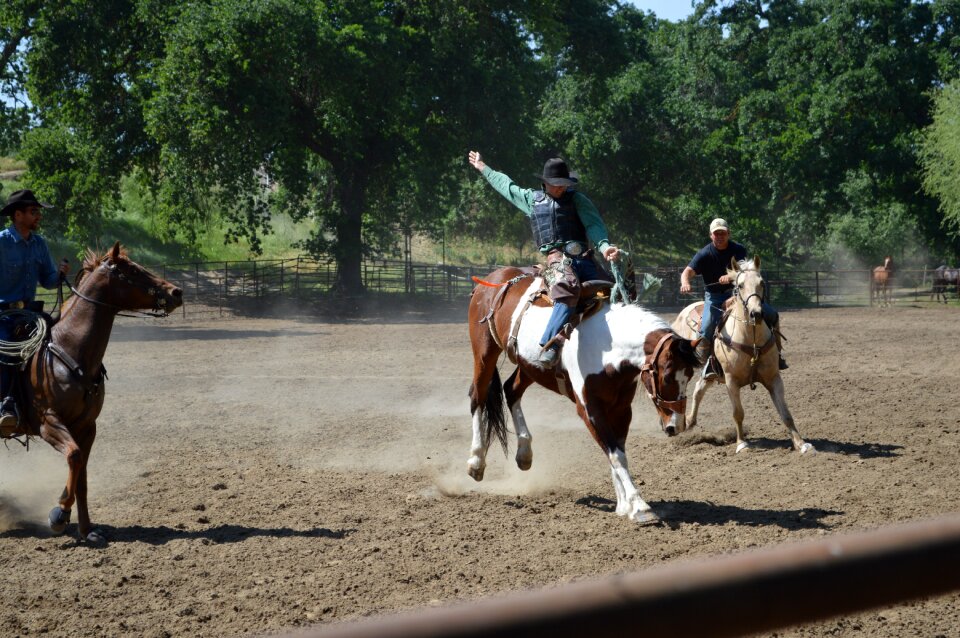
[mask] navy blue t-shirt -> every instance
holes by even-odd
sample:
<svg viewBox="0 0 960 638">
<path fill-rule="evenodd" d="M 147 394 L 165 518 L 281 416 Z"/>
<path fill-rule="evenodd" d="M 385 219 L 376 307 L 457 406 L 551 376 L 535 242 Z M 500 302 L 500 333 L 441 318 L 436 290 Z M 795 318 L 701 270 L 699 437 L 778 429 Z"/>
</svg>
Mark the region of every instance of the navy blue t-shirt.
<svg viewBox="0 0 960 638">
<path fill-rule="evenodd" d="M 717 285 L 719 278 L 725 274 L 731 263 L 732 257 L 739 261 L 746 259 L 746 249 L 743 245 L 731 240 L 723 251 L 719 251 L 711 242 L 696 253 L 688 266 L 703 277 L 704 282 L 711 292 L 724 292 L 733 288 L 732 284 Z"/>
</svg>

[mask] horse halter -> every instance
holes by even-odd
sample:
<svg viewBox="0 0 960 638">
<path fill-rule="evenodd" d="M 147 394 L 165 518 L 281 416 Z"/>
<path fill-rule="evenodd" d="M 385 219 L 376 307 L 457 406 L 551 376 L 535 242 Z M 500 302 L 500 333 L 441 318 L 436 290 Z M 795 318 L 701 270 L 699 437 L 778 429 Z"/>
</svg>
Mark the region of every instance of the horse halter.
<svg viewBox="0 0 960 638">
<path fill-rule="evenodd" d="M 764 302 L 765 296 L 763 291 L 765 287 L 761 289 L 762 293 L 752 293 L 745 298 L 741 294 L 740 276 L 745 273 L 742 271 L 738 271 L 734 284 L 734 291 L 738 300 L 740 301 L 744 309 L 745 313 L 749 316 L 749 312 L 747 308 L 748 303 L 751 298 L 756 297 L 760 300 L 761 304 Z M 751 325 L 753 324 L 752 318 L 750 321 Z M 760 282 L 763 282 L 762 277 Z"/>
<path fill-rule="evenodd" d="M 681 398 L 674 400 L 667 400 L 662 397 L 658 386 L 659 370 L 657 362 L 658 357 L 668 340 L 675 338 L 677 336 L 672 332 L 668 332 L 661 337 L 654 349 L 649 361 L 645 361 L 640 368 L 641 379 L 643 379 L 643 374 L 646 373 L 651 375 L 653 389 L 653 401 L 656 407 L 661 408 L 682 414 L 685 412 L 686 401 L 686 397 L 681 394 Z"/>
<path fill-rule="evenodd" d="M 145 316 L 154 317 L 164 317 L 169 315 L 165 308 L 167 300 L 162 296 L 160 288 L 153 286 L 142 288 L 135 283 L 131 277 L 118 269 L 116 264 L 112 264 L 105 260 L 98 267 L 107 270 L 108 275 L 143 291 L 154 298 L 153 312 L 143 312 L 137 315 L 121 315 L 123 308 L 119 306 L 91 298 L 81 292 L 66 280 L 64 280 L 72 294 L 92 304 L 115 310 L 121 316 L 141 317 Z"/>
</svg>

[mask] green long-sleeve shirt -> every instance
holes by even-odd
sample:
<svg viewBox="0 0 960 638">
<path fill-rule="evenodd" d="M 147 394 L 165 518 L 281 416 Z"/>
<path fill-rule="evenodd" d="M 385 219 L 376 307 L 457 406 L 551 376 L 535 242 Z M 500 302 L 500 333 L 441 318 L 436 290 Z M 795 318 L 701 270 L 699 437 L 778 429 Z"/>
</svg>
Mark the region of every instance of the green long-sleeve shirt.
<svg viewBox="0 0 960 638">
<path fill-rule="evenodd" d="M 533 213 L 533 203 L 538 190 L 521 188 L 508 175 L 496 171 L 485 165 L 482 173 L 492 187 L 512 204 L 521 210 L 527 217 L 531 217 Z M 610 244 L 606 227 L 596 207 L 586 195 L 574 191 L 574 201 L 577 212 L 586 230 L 588 239 L 593 243 L 597 250 L 601 252 Z"/>
</svg>

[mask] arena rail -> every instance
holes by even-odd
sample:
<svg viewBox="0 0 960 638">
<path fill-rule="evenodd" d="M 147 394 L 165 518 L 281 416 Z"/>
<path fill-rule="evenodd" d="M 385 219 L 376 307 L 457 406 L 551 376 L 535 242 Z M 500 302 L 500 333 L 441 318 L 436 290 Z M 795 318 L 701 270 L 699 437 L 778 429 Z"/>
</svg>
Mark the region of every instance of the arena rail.
<svg viewBox="0 0 960 638">
<path fill-rule="evenodd" d="M 583 582 L 547 590 L 513 593 L 494 599 L 287 633 L 288 638 L 419 638 L 542 637 L 557 638 L 634 633 L 647 637 L 712 636 L 741 636 L 960 590 L 960 514 L 931 520 L 894 525 L 874 531 L 835 535 L 819 541 L 776 546 L 734 555 L 663 566 L 592 582 Z"/>
<path fill-rule="evenodd" d="M 184 292 L 185 303 L 179 312 L 183 317 L 207 315 L 222 316 L 236 309 L 243 315 L 243 305 L 251 301 L 286 299 L 304 301 L 332 298 L 332 289 L 336 280 L 336 267 L 332 262 L 299 256 L 294 258 L 233 261 L 176 263 L 150 266 L 151 270 L 180 287 Z M 432 264 L 385 259 L 365 259 L 362 264 L 362 280 L 368 294 L 418 296 L 454 303 L 467 300 L 474 286 L 472 276 L 486 276 L 495 266 Z M 769 267 L 764 269 L 769 300 L 779 308 L 869 305 L 871 270 L 810 270 Z M 663 284 L 654 299 L 646 301 L 646 305 L 655 308 L 678 308 L 703 297 L 701 283 L 697 278 L 692 294 L 679 294 L 679 278 L 683 265 L 649 266 L 637 265 L 636 272 L 652 274 L 662 279 Z M 896 271 L 893 288 L 894 301 L 900 303 L 934 303 L 932 269 L 908 270 Z M 43 291 L 37 296 L 51 307 L 57 295 L 51 291 Z M 960 294 L 960 290 L 945 290 L 953 300 Z"/>
</svg>

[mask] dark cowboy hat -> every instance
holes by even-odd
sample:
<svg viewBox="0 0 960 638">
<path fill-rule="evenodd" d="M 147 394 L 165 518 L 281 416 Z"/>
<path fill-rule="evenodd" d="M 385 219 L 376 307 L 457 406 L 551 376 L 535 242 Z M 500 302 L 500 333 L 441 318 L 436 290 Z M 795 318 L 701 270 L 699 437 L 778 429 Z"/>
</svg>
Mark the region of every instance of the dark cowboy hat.
<svg viewBox="0 0 960 638">
<path fill-rule="evenodd" d="M 39 206 L 43 208 L 52 208 L 53 206 L 47 203 L 38 201 L 31 190 L 17 190 L 12 193 L 7 200 L 7 202 L 0 213 L 0 216 L 12 216 L 16 209 L 24 209 L 30 206 Z"/>
<path fill-rule="evenodd" d="M 534 175 L 543 182 L 552 186 L 569 186 L 577 183 L 578 179 L 576 173 L 571 173 L 565 161 L 560 158 L 551 158 L 546 161 L 542 175 Z"/>
</svg>

